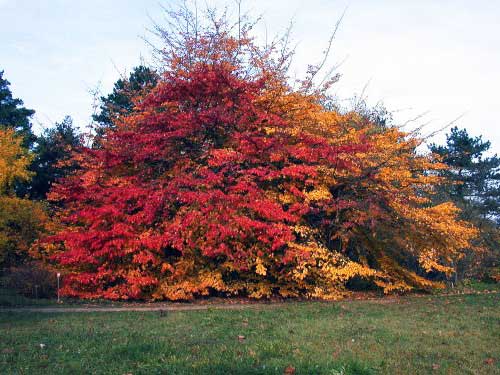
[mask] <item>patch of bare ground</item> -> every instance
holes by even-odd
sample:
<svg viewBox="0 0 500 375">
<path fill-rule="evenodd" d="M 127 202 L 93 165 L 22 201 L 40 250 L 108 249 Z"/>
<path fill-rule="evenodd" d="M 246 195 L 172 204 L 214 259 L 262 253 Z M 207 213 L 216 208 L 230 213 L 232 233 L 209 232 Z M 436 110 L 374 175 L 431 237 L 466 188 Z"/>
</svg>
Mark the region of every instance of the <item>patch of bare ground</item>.
<svg viewBox="0 0 500 375">
<path fill-rule="evenodd" d="M 351 293 L 342 299 L 329 301 L 319 300 L 280 298 L 276 297 L 265 300 L 255 300 L 241 297 L 237 298 L 228 298 L 214 297 L 187 302 L 139 302 L 101 303 L 97 302 L 85 303 L 77 305 L 65 305 L 64 302 L 57 306 L 41 307 L 14 307 L 0 308 L 0 312 L 45 312 L 49 313 L 58 312 L 116 312 L 139 311 L 173 311 L 212 310 L 232 310 L 251 309 L 270 308 L 277 307 L 292 303 L 305 303 L 332 304 L 353 301 L 367 301 L 378 304 L 391 304 L 410 303 L 412 299 L 417 298 L 444 297 L 466 295 L 491 294 L 499 294 L 500 292 L 495 290 L 485 290 L 481 291 L 467 290 L 462 290 L 454 292 L 449 292 L 437 294 L 417 293 L 385 296 L 375 292 L 355 292 Z"/>
</svg>

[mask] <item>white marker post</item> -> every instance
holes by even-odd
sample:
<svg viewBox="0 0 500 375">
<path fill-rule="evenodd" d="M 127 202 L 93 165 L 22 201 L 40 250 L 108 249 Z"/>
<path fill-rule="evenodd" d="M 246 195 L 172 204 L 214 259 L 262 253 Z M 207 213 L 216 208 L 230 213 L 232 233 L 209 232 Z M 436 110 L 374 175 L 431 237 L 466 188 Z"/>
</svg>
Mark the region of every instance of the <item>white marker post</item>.
<svg viewBox="0 0 500 375">
<path fill-rule="evenodd" d="M 61 275 L 58 271 L 57 276 L 57 301 L 58 303 L 62 302 L 60 300 L 60 291 L 59 293 L 60 285 L 60 277 Z"/>
</svg>

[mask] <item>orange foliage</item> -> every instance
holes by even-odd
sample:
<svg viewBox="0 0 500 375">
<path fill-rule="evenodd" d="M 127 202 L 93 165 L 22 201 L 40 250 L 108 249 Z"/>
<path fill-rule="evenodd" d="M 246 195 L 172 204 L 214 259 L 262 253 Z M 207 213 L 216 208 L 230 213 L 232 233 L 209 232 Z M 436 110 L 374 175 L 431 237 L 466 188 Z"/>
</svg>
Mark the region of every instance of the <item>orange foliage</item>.
<svg viewBox="0 0 500 375">
<path fill-rule="evenodd" d="M 63 289 L 67 295 L 85 297 L 161 299 L 182 300 L 210 294 L 243 294 L 257 299 L 274 295 L 332 299 L 341 297 L 350 281 L 362 277 L 389 292 L 440 286 L 425 277 L 431 272 L 450 273 L 450 263 L 461 256 L 463 249 L 470 247 L 477 230 L 457 218 L 457 209 L 450 203 L 432 207 L 429 197 L 439 180 L 433 172 L 444 167 L 430 155 L 421 155 L 415 150 L 421 141 L 397 128 L 380 126 L 355 113 L 342 114 L 323 105 L 329 99 L 322 90 L 293 89 L 286 75 L 286 54 L 276 55 L 276 46 L 262 49 L 253 42 L 244 26 L 241 39 L 232 36 L 226 23 L 221 21 L 216 28 L 182 33 L 180 39 L 167 39 L 164 74 L 156 88 L 136 100 L 134 113 L 120 116 L 101 142 L 102 149 L 85 149 L 76 157 L 82 169 L 56 186 L 51 197 L 64 206 L 59 219 L 67 226 L 46 241 L 52 259 L 70 271 Z"/>
</svg>

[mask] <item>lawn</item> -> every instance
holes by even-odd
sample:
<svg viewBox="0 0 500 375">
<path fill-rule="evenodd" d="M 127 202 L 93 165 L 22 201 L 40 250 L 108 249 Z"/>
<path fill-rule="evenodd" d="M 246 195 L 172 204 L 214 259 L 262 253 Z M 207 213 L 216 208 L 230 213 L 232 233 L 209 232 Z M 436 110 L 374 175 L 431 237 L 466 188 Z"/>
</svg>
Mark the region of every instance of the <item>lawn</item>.
<svg viewBox="0 0 500 375">
<path fill-rule="evenodd" d="M 455 374 L 480 373 L 489 374 L 500 373 L 500 294 L 493 293 L 480 295 L 406 297 L 398 300 L 350 301 L 332 303 L 312 302 L 291 302 L 284 305 L 264 305 L 243 310 L 222 310 L 155 312 L 23 313 L 0 312 L 0 367 L 3 374 L 17 373 L 34 374 L 42 373 L 149 374 L 181 374 L 188 373 L 211 374 L 281 373 L 312 374 L 399 374 L 432 373 Z"/>
</svg>

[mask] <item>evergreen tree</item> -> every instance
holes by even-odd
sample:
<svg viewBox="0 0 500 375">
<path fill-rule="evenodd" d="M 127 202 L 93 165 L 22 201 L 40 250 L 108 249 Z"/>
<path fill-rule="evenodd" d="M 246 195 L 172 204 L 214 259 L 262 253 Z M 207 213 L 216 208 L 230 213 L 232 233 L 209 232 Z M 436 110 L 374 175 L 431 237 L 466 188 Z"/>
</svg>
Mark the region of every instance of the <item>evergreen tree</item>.
<svg viewBox="0 0 500 375">
<path fill-rule="evenodd" d="M 62 122 L 56 123 L 53 128 L 46 129 L 38 139 L 34 151 L 36 155 L 33 163 L 30 169 L 34 172 L 29 192 L 32 199 L 45 199 L 48 192 L 53 182 L 60 178 L 64 177 L 77 167 L 73 164 L 63 163 L 69 160 L 73 149 L 82 145 L 82 141 L 77 129 L 73 124 L 73 120 L 70 116 L 66 116 Z"/>
<path fill-rule="evenodd" d="M 438 199 L 442 201 L 451 200 L 462 209 L 461 215 L 463 219 L 473 223 L 479 230 L 480 235 L 475 244 L 484 250 L 478 253 L 470 252 L 456 264 L 455 281 L 467 277 L 476 277 L 488 280 L 500 280 L 500 249 L 500 159 L 496 154 L 492 156 L 486 156 L 491 146 L 490 141 L 484 141 L 481 136 L 477 137 L 471 137 L 466 130 L 454 127 L 447 136 L 446 145 L 440 145 L 432 144 L 429 150 L 441 156 L 443 161 L 450 169 L 440 171 L 441 176 L 445 177 L 447 182 L 439 187 Z"/>
<path fill-rule="evenodd" d="M 466 130 L 454 127 L 447 136 L 446 145 L 431 144 L 430 148 L 432 152 L 441 156 L 444 163 L 450 167 L 441 173 L 450 182 L 440 187 L 445 199 L 449 198 L 462 208 L 464 219 L 473 220 L 477 218 L 491 219 L 499 223 L 500 215 L 500 159 L 496 154 L 489 157 L 485 155 L 491 147 L 490 141 L 484 141 L 481 136 L 477 137 L 471 137 Z"/>
<path fill-rule="evenodd" d="M 120 79 L 115 82 L 112 93 L 107 96 L 101 97 L 100 112 L 92 116 L 94 121 L 98 124 L 96 132 L 99 137 L 104 133 L 105 129 L 113 125 L 113 121 L 117 116 L 131 112 L 134 105 L 132 98 L 135 97 L 145 89 L 156 86 L 159 78 L 157 73 L 146 66 L 141 65 L 134 68 L 130 74 L 128 79 Z"/>
<path fill-rule="evenodd" d="M 22 147 L 31 148 L 36 138 L 31 128 L 30 118 L 34 115 L 35 110 L 24 108 L 22 99 L 14 98 L 10 89 L 10 82 L 3 77 L 5 71 L 0 71 L 0 125 L 5 127 L 14 129 L 17 135 L 23 136 L 23 142 Z"/>
</svg>

